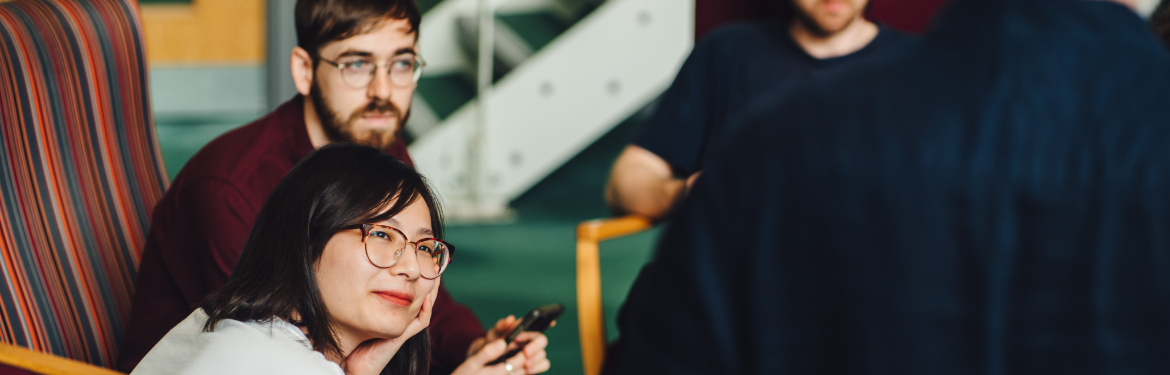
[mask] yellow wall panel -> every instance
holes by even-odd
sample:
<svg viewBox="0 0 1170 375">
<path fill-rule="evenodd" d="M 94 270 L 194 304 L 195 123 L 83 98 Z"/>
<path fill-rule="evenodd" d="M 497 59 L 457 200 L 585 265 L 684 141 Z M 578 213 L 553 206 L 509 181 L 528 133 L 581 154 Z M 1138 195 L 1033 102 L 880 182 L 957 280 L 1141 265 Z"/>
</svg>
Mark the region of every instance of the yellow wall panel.
<svg viewBox="0 0 1170 375">
<path fill-rule="evenodd" d="M 149 61 L 152 66 L 181 65 L 254 65 L 263 63 L 265 56 L 265 0 L 193 0 L 190 5 L 145 4 L 141 7 Z"/>
</svg>

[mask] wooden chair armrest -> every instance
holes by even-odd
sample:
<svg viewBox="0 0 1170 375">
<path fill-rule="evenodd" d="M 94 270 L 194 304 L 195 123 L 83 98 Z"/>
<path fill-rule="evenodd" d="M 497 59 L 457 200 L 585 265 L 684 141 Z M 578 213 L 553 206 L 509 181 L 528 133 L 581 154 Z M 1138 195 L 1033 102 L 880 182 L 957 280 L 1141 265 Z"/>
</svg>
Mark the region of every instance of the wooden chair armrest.
<svg viewBox="0 0 1170 375">
<path fill-rule="evenodd" d="M 52 375 L 81 375 L 85 374 L 96 375 L 125 375 L 125 374 L 106 368 L 50 354 L 33 351 L 23 347 L 7 344 L 0 344 L 0 363 L 34 372 L 39 374 Z"/>
<path fill-rule="evenodd" d="M 577 278 L 578 312 L 583 366 L 585 375 L 599 375 L 604 357 L 606 339 L 601 284 L 599 257 L 599 242 L 636 233 L 652 228 L 653 223 L 645 217 L 630 215 L 623 217 L 586 221 L 579 224 L 577 231 Z"/>
<path fill-rule="evenodd" d="M 622 217 L 592 220 L 583 222 L 578 225 L 577 234 L 578 241 L 588 241 L 599 242 L 614 238 L 628 235 L 640 232 L 650 228 L 654 225 L 648 218 L 635 215 L 622 216 Z"/>
</svg>

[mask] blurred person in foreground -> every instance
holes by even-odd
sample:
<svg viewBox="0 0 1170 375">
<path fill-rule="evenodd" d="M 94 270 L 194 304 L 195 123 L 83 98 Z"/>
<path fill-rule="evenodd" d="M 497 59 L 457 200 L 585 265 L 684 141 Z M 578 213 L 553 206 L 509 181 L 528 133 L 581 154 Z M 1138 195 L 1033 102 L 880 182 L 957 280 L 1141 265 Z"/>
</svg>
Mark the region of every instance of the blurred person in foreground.
<svg viewBox="0 0 1170 375">
<path fill-rule="evenodd" d="M 775 374 L 1037 374 L 1170 373 L 1170 130 L 1165 108 L 1170 101 L 1170 58 L 1138 15 L 1119 2 L 1074 0 L 963 0 L 951 4 L 922 43 L 889 63 L 833 77 L 789 95 L 779 93 L 764 100 L 720 143 L 718 155 L 661 239 L 656 255 L 635 281 L 619 322 L 621 340 L 606 363 L 609 374 Z"/>
<path fill-rule="evenodd" d="M 637 214 L 657 220 L 664 218 L 690 187 L 703 169 L 712 147 L 720 138 L 729 118 L 739 115 L 751 101 L 769 90 L 791 88 L 805 83 L 812 78 L 879 61 L 914 38 L 865 19 L 863 15 L 869 0 L 773 0 L 777 14 L 762 21 L 726 26 L 712 32 L 696 45 L 671 86 L 663 95 L 654 113 L 635 140 L 623 152 L 614 164 L 605 192 L 606 199 L 613 212 L 620 214 Z"/>
<path fill-rule="evenodd" d="M 455 248 L 443 240 L 442 217 L 436 198 L 419 172 L 377 149 L 339 142 L 314 151 L 288 173 L 266 200 L 234 271 L 226 283 L 164 337 L 135 368 L 133 374 L 370 374 L 423 375 L 428 374 L 430 345 L 428 331 L 441 277 L 453 258 Z M 527 361 L 547 369 L 548 363 L 543 350 L 547 339 L 528 331 L 511 344 L 527 341 L 525 351 L 533 356 L 513 358 L 503 366 L 510 373 Z M 478 363 L 490 361 L 506 352 L 504 339 L 497 339 L 476 355 L 482 359 L 469 361 L 455 373 L 476 373 Z"/>
<path fill-rule="evenodd" d="M 223 284 L 232 273 L 262 204 L 283 176 L 310 151 L 333 142 L 351 142 L 378 148 L 411 166 L 410 158 L 400 135 L 409 115 L 410 102 L 424 63 L 417 46 L 420 16 L 415 0 L 298 0 L 294 10 L 298 45 L 290 53 L 291 77 L 300 93 L 268 115 L 214 139 L 187 162 L 153 212 L 151 226 L 143 252 L 127 331 L 120 348 L 119 369 L 128 372 L 169 330 L 193 312 L 205 296 Z M 432 373 L 448 373 L 485 344 L 499 337 L 516 322 L 514 318 L 504 318 L 487 333 L 470 309 L 458 304 L 441 285 L 436 295 L 431 337 L 434 347 Z"/>
</svg>

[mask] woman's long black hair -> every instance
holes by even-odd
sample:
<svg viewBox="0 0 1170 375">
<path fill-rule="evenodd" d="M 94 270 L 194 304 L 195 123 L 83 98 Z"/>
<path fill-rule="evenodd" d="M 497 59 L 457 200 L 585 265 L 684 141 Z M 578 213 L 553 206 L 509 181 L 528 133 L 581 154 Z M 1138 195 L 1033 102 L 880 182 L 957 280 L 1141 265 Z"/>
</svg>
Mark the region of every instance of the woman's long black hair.
<svg viewBox="0 0 1170 375">
<path fill-rule="evenodd" d="M 343 359 L 336 334 L 316 281 L 314 267 L 328 242 L 335 233 L 363 223 L 379 222 L 396 215 L 417 199 L 421 199 L 428 205 L 435 237 L 442 238 L 442 215 L 434 195 L 421 175 L 412 168 L 374 148 L 336 142 L 312 152 L 288 173 L 269 196 L 260 212 L 239 260 L 226 284 L 206 299 L 201 306 L 209 317 L 203 331 L 210 331 L 223 319 L 246 321 L 270 321 L 276 317 L 305 328 L 315 350 Z M 428 373 L 430 346 L 428 331 L 424 330 L 406 341 L 385 369 L 395 375 Z"/>
</svg>

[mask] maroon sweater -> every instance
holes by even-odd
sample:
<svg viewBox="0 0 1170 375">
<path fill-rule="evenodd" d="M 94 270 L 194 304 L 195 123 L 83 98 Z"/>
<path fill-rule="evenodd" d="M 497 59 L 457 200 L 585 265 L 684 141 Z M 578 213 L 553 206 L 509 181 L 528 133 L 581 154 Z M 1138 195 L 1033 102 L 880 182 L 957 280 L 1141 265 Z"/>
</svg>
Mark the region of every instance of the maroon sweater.
<svg viewBox="0 0 1170 375">
<path fill-rule="evenodd" d="M 216 138 L 189 160 L 153 212 L 152 222 L 139 269 L 136 290 L 126 333 L 121 344 L 118 368 L 128 373 L 168 331 L 194 311 L 205 297 L 225 283 L 236 263 L 262 205 L 280 180 L 305 156 L 313 150 L 305 125 L 303 99 L 299 95 L 268 115 Z M 467 307 L 454 302 L 442 286 L 434 305 L 430 331 L 434 347 L 432 366 L 434 373 L 449 372 L 464 359 L 471 341 L 486 334 L 481 323 Z M 411 160 L 403 143 L 400 141 L 385 152 L 412 166 Z"/>
</svg>

